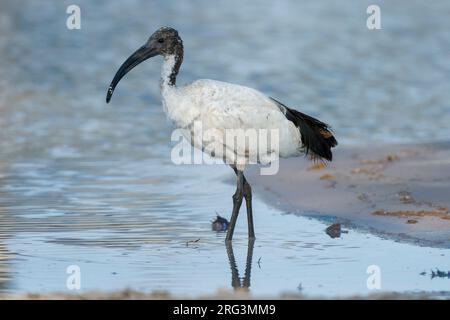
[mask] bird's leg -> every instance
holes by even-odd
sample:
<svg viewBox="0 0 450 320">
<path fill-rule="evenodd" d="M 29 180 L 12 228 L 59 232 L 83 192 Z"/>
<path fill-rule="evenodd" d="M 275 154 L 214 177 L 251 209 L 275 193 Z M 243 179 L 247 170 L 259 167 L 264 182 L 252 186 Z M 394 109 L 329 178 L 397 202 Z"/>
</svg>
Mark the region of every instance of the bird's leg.
<svg viewBox="0 0 450 320">
<path fill-rule="evenodd" d="M 249 239 L 255 239 L 254 226 L 253 220 L 252 205 L 252 192 L 250 184 L 248 182 L 243 174 L 243 172 L 239 171 L 238 171 L 236 167 L 232 166 L 233 169 L 238 177 L 239 179 L 239 173 L 241 173 L 242 174 L 243 182 L 243 197 L 245 197 L 246 203 L 247 212 L 248 228 L 248 235 Z"/>
<path fill-rule="evenodd" d="M 237 186 L 235 194 L 233 196 L 233 209 L 228 230 L 225 241 L 231 241 L 233 236 L 235 226 L 243 198 L 244 180 L 243 172 L 235 169 L 237 177 Z"/>
<path fill-rule="evenodd" d="M 248 235 L 249 239 L 255 239 L 252 208 L 252 192 L 250 184 L 247 181 L 244 176 L 244 179 L 243 194 L 245 198 L 247 211 L 248 229 Z"/>
</svg>

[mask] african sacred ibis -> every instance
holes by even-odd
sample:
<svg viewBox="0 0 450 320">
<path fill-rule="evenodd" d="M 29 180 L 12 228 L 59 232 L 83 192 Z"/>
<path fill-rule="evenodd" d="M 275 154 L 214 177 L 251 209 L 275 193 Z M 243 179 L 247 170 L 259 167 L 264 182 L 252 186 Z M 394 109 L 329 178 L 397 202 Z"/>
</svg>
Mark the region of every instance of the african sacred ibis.
<svg viewBox="0 0 450 320">
<path fill-rule="evenodd" d="M 227 242 L 232 240 L 234 230 L 240 207 L 244 198 L 246 202 L 248 225 L 248 235 L 251 240 L 255 237 L 253 224 L 252 207 L 252 194 L 250 185 L 244 176 L 243 172 L 248 162 L 248 150 L 237 152 L 235 148 L 230 151 L 225 141 L 219 141 L 224 152 L 219 155 L 212 151 L 217 149 L 203 147 L 212 141 L 204 141 L 204 136 L 195 136 L 193 125 L 195 121 L 201 121 L 203 127 L 221 131 L 232 129 L 279 129 L 279 143 L 277 156 L 282 157 L 298 156 L 302 154 L 309 155 L 316 159 L 332 161 L 332 155 L 331 148 L 336 146 L 337 142 L 327 124 L 296 110 L 292 109 L 254 89 L 234 84 L 211 80 L 202 79 L 183 86 L 176 86 L 176 78 L 183 60 L 183 43 L 176 30 L 169 27 L 162 27 L 152 34 L 146 43 L 130 56 L 121 66 L 115 75 L 107 92 L 106 102 L 109 102 L 117 84 L 129 71 L 142 62 L 157 55 L 162 55 L 164 59 L 161 74 L 161 92 L 164 111 L 177 128 L 187 129 L 190 135 L 189 139 L 194 147 L 199 148 L 213 157 L 220 157 L 233 168 L 237 177 L 237 188 L 233 198 L 233 209 L 226 237 Z M 276 151 L 267 149 L 268 153 Z"/>
</svg>

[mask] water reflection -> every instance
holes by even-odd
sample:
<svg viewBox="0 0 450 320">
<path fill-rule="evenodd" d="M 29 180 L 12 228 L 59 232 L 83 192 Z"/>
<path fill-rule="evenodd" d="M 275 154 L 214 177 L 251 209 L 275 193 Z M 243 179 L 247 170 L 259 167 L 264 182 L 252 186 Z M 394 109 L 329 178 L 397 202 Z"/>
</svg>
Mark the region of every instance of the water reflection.
<svg viewBox="0 0 450 320">
<path fill-rule="evenodd" d="M 252 263 L 254 244 L 255 240 L 249 238 L 247 246 L 247 256 L 246 260 L 245 273 L 243 279 L 239 275 L 239 271 L 234 254 L 232 242 L 227 240 L 226 244 L 226 248 L 230 266 L 231 270 L 232 279 L 231 284 L 234 289 L 243 289 L 248 290 L 251 285 L 251 273 Z"/>
<path fill-rule="evenodd" d="M 7 241 L 9 236 L 8 227 L 8 220 L 13 221 L 15 217 L 9 217 L 8 214 L 7 207 L 0 202 L 0 291 L 4 291 L 9 287 L 10 281 L 10 269 L 9 271 L 10 257 L 11 255 L 7 247 Z M 0 188 L 3 184 L 2 174 L 3 170 L 1 162 L 0 165 Z M 0 199 L 3 193 L 0 190 Z"/>
<path fill-rule="evenodd" d="M 2 239 L 4 235 L 0 235 L 0 291 L 2 291 L 7 290 L 10 279 L 8 265 L 8 259 L 9 261 L 7 248 Z"/>
</svg>

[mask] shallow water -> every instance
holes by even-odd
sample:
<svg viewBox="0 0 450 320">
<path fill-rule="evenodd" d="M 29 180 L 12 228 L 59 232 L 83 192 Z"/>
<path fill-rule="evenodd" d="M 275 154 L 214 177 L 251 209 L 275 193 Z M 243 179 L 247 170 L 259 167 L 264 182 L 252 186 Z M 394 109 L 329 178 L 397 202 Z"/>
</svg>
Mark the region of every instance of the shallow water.
<svg viewBox="0 0 450 320">
<path fill-rule="evenodd" d="M 153 161 L 86 163 L 62 160 L 54 174 L 45 173 L 50 164 L 29 167 L 15 166 L 8 179 L 9 205 L 1 210 L 1 223 L 7 280 L 3 283 L 2 291 L 15 292 L 31 291 L 37 292 L 66 291 L 66 267 L 77 264 L 81 269 L 82 290 L 109 290 L 127 287 L 146 291 L 167 290 L 173 293 L 194 295 L 212 293 L 219 288 L 231 288 L 233 276 L 224 241 L 224 234 L 212 232 L 210 223 L 216 211 L 224 216 L 228 214 L 233 186 L 223 181 L 230 169 L 193 166 L 188 170 L 168 164 L 155 168 Z M 285 292 L 300 292 L 316 295 L 341 295 L 357 293 L 370 293 L 366 286 L 368 265 L 378 265 L 382 273 L 381 283 L 384 290 L 408 291 L 430 290 L 435 291 L 449 290 L 449 280 L 420 275 L 421 272 L 436 268 L 444 270 L 448 265 L 450 250 L 419 247 L 394 242 L 352 230 L 338 239 L 332 239 L 323 231 L 328 224 L 292 214 L 285 214 L 262 203 L 256 195 L 255 205 L 257 237 L 252 257 L 250 282 L 252 294 L 261 295 L 273 295 Z M 240 278 L 244 277 L 247 253 L 245 213 L 238 222 L 233 249 Z M 158 176 L 166 170 L 166 181 L 158 180 Z M 49 179 L 54 182 L 51 186 L 45 185 Z M 73 179 L 73 172 L 77 172 L 78 179 Z M 140 168 L 138 175 L 133 168 Z"/>
<path fill-rule="evenodd" d="M 66 268 L 71 265 L 81 266 L 81 290 L 106 290 L 132 288 L 146 291 L 167 290 L 173 293 L 195 295 L 214 292 L 219 288 L 232 288 L 233 274 L 222 233 L 211 232 L 211 222 L 217 213 L 229 217 L 233 190 L 231 169 L 221 166 L 174 166 L 170 160 L 170 125 L 166 122 L 159 103 L 158 83 L 159 61 L 149 62 L 133 71 L 119 86 L 111 105 L 104 104 L 106 88 L 120 63 L 160 25 L 173 25 L 181 31 L 187 48 L 180 82 L 206 77 L 250 85 L 333 124 L 342 144 L 446 139 L 450 137 L 449 79 L 448 2 L 438 1 L 425 5 L 408 1 L 382 4 L 383 31 L 371 32 L 365 28 L 365 2 L 350 1 L 337 7 L 333 2 L 318 4 L 290 1 L 271 7 L 271 2 L 235 5 L 230 1 L 219 2 L 212 7 L 205 1 L 194 1 L 194 6 L 172 2 L 161 4 L 138 0 L 122 3 L 77 1 L 82 9 L 82 30 L 70 31 L 65 28 L 65 3 L 18 1 L 0 4 L 0 202 L 0 292 L 33 292 L 68 291 Z M 323 230 L 330 224 L 269 207 L 257 193 L 254 198 L 257 239 L 252 254 L 250 289 L 255 295 L 273 295 L 290 292 L 329 296 L 371 292 L 366 285 L 368 265 L 380 266 L 382 289 L 400 291 L 450 291 L 450 279 L 429 277 L 430 269 L 448 270 L 449 249 L 428 248 L 399 243 L 352 230 L 338 239 L 330 239 Z M 238 222 L 233 249 L 240 277 L 244 277 L 247 255 L 246 222 L 244 212 Z"/>
</svg>

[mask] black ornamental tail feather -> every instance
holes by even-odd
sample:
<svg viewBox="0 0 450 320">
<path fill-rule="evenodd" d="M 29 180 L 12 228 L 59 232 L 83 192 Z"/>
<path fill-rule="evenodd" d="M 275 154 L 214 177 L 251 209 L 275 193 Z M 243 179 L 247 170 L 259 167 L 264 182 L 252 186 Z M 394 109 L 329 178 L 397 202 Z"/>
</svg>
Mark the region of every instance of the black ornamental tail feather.
<svg viewBox="0 0 450 320">
<path fill-rule="evenodd" d="M 329 125 L 296 110 L 289 108 L 280 102 L 272 98 L 271 99 L 276 102 L 288 120 L 294 123 L 301 133 L 301 137 L 302 147 L 306 155 L 310 154 L 313 159 L 324 159 L 332 162 L 332 153 L 331 148 L 335 147 L 338 143 L 331 131 Z"/>
</svg>

